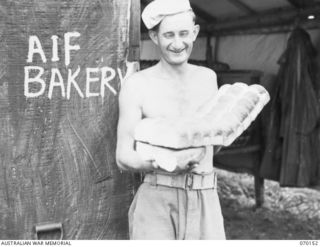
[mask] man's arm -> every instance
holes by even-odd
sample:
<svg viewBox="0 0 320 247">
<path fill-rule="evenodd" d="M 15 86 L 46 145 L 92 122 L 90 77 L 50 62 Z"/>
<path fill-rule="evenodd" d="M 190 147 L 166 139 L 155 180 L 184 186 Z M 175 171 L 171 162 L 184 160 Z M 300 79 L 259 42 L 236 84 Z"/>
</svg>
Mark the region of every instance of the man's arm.
<svg viewBox="0 0 320 247">
<path fill-rule="evenodd" d="M 215 96 L 218 91 L 217 75 L 216 74 L 213 70 L 210 69 L 210 82 L 212 86 L 213 97 L 215 97 Z M 217 153 L 221 150 L 222 146 L 214 146 L 213 151 L 214 156 Z"/>
<path fill-rule="evenodd" d="M 134 129 L 138 122 L 142 119 L 141 99 L 141 87 L 142 86 L 138 87 L 139 83 L 139 76 L 135 74 L 127 79 L 123 85 L 120 92 L 119 99 L 119 117 L 117 133 L 117 137 L 116 158 L 117 164 L 120 169 L 124 170 L 147 171 L 155 169 L 154 162 L 150 161 L 146 161 L 142 160 L 138 154 L 134 149 Z"/>
</svg>

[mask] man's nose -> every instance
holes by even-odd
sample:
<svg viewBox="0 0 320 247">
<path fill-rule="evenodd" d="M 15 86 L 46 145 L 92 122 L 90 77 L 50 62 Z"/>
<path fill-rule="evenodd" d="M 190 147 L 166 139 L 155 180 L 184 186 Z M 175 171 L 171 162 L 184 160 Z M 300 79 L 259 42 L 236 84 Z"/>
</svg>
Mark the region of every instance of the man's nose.
<svg viewBox="0 0 320 247">
<path fill-rule="evenodd" d="M 182 49 L 184 48 L 184 44 L 182 39 L 180 38 L 182 37 L 175 37 L 173 44 L 173 48 L 177 50 Z"/>
</svg>

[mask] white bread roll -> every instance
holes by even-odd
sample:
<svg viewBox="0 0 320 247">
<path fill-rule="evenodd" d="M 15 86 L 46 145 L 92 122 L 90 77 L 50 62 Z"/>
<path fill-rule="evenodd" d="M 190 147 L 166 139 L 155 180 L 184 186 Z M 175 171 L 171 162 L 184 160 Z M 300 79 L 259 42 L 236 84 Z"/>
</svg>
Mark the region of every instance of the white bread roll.
<svg viewBox="0 0 320 247">
<path fill-rule="evenodd" d="M 134 137 L 136 141 L 147 143 L 158 146 L 179 149 L 194 147 L 199 147 L 209 145 L 220 145 L 225 146 L 229 145 L 239 136 L 243 133 L 262 110 L 264 106 L 270 99 L 268 92 L 261 85 L 253 85 L 249 86 L 243 83 L 238 82 L 231 85 L 225 85 L 221 87 L 215 97 L 200 108 L 197 114 L 192 119 L 180 118 L 171 118 L 143 119 L 136 128 Z"/>
</svg>

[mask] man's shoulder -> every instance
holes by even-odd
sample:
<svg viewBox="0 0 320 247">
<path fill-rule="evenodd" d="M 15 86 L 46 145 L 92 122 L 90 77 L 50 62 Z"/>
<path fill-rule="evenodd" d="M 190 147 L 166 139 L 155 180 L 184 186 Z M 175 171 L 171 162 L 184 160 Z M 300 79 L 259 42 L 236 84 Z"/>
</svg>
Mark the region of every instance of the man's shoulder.
<svg viewBox="0 0 320 247">
<path fill-rule="evenodd" d="M 149 78 L 152 74 L 154 70 L 154 66 L 147 68 L 143 70 L 138 71 L 129 76 L 126 80 L 126 82 L 130 83 L 130 84 L 134 83 L 135 84 L 142 84 L 148 80 L 148 76 Z"/>
<path fill-rule="evenodd" d="M 191 64 L 190 63 L 191 68 L 196 72 L 194 73 L 198 73 L 204 76 L 208 76 L 213 77 L 211 76 L 216 76 L 216 75 L 215 71 L 207 67 Z"/>
<path fill-rule="evenodd" d="M 146 93 L 148 82 L 150 81 L 150 77 L 152 77 L 152 74 L 153 68 L 151 67 L 140 71 L 138 71 L 125 78 L 124 82 L 122 83 L 120 92 L 127 95 L 129 94 L 134 95 L 138 95 L 140 96 Z"/>
</svg>

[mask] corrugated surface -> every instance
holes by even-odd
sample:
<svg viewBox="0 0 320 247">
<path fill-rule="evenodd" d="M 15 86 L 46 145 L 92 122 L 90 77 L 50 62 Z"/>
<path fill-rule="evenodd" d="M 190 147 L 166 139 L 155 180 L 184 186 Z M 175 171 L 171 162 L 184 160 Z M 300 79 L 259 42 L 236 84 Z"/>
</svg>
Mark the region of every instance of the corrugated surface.
<svg viewBox="0 0 320 247">
<path fill-rule="evenodd" d="M 72 43 L 78 43 L 81 48 L 78 52 L 72 52 L 69 68 L 74 71 L 80 65 L 81 71 L 76 80 L 84 93 L 86 79 L 85 68 L 109 66 L 115 69 L 125 70 L 125 57 L 128 45 L 129 15 L 130 0 L 126 1 L 106 0 L 102 1 L 70 0 L 45 0 L 31 1 L 27 0 L 11 1 L 7 0 L 0 3 L 0 56 L 0 231 L 0 239 L 28 239 L 35 238 L 34 225 L 47 222 L 63 222 L 64 239 L 120 239 L 127 238 L 127 212 L 132 196 L 132 178 L 127 174 L 120 174 L 115 163 L 116 128 L 118 116 L 117 96 L 107 89 L 104 99 L 100 97 L 80 98 L 76 90 L 72 87 L 70 100 L 63 99 L 59 89 L 55 88 L 52 99 L 47 99 L 48 87 L 42 96 L 35 98 L 24 98 L 24 66 L 34 64 L 45 68 L 44 80 L 49 84 L 51 68 L 59 68 L 66 85 L 67 72 L 64 61 L 63 35 L 67 32 L 77 31 L 82 35 Z M 27 65 L 28 41 L 29 35 L 38 35 L 48 60 L 45 65 L 36 53 L 36 62 Z M 51 62 L 51 35 L 58 35 L 60 62 Z M 109 83 L 119 92 L 120 84 L 119 75 Z M 91 91 L 99 90 L 101 84 L 93 83 Z"/>
</svg>

